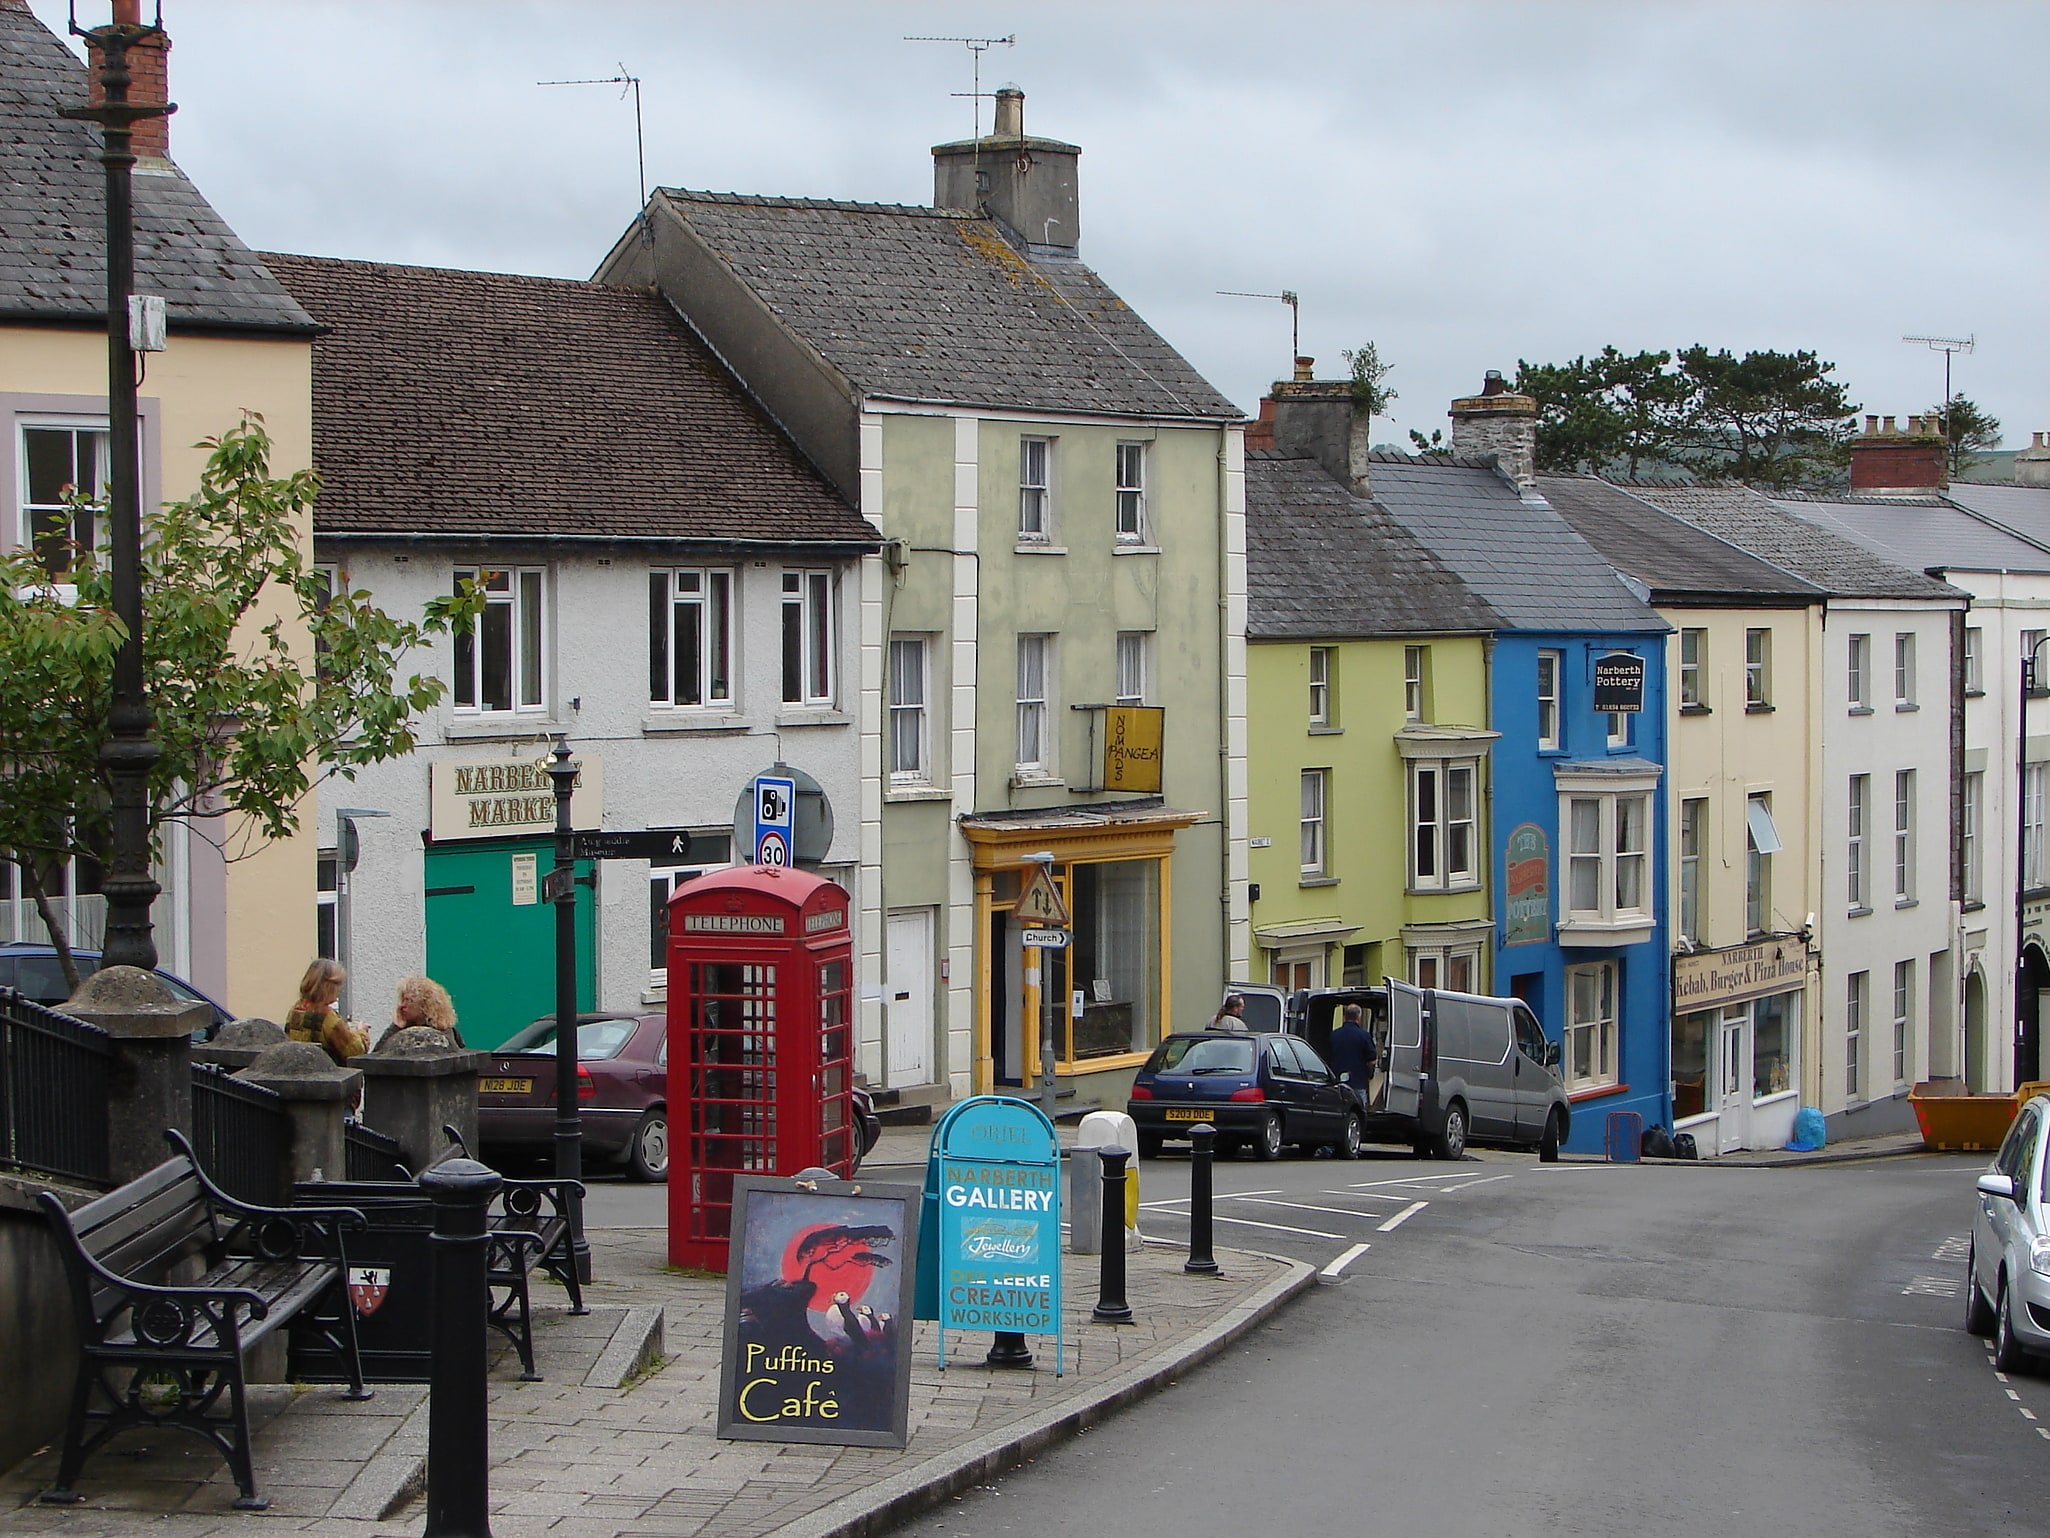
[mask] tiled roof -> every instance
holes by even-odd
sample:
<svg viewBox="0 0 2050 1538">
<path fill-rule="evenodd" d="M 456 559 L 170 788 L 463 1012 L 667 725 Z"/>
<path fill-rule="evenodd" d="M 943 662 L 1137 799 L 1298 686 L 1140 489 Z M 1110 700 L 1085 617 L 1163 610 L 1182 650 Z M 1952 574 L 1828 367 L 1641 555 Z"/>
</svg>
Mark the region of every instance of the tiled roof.
<svg viewBox="0 0 2050 1538">
<path fill-rule="evenodd" d="M 1246 455 L 1246 498 L 1248 589 L 1247 630 L 1250 639 L 1309 638 L 1488 631 L 1500 624 L 1496 615 L 1401 524 L 1372 502 L 1355 497 L 1316 461 L 1254 450 Z"/>
<path fill-rule="evenodd" d="M 58 109 L 86 104 L 87 68 L 26 9 L 0 5 L 0 319 L 105 325 L 106 288 L 104 172 L 98 161 L 102 133 L 96 125 L 57 116 Z M 163 295 L 172 328 L 199 327 L 310 333 L 313 323 L 176 168 L 159 162 L 134 172 L 135 292 Z"/>
<path fill-rule="evenodd" d="M 1555 510 L 1612 565 L 1652 588 L 1653 602 L 1762 601 L 1819 601 L 1823 593 L 1811 584 L 1601 479 L 1582 475 L 1540 475 L 1538 489 Z"/>
<path fill-rule="evenodd" d="M 1813 497 L 1777 502 L 1783 511 L 1852 540 L 1888 560 L 1916 570 L 2050 572 L 2050 551 L 1962 508 L 1941 500 L 1831 499 Z"/>
<path fill-rule="evenodd" d="M 1236 419 L 1242 415 L 1091 271 L 1075 259 L 1029 257 L 1010 244 L 991 220 L 952 210 L 661 189 L 657 197 L 758 295 L 767 308 L 867 395 L 886 399 L 1051 412 Z"/>
<path fill-rule="evenodd" d="M 642 539 L 875 546 L 875 530 L 831 490 L 660 299 L 641 292 L 583 282 L 266 254 L 272 270 L 329 330 L 314 345 L 314 459 L 325 483 L 314 514 L 317 535 L 427 534 L 460 537 Z"/>
<path fill-rule="evenodd" d="M 1478 463 L 1376 452 L 1369 471 L 1374 497 L 1500 617 L 1504 629 L 1555 631 L 1666 631 L 1668 624 L 1626 587 L 1618 573 L 1547 504 L 1525 500 L 1498 471 Z"/>
<path fill-rule="evenodd" d="M 1707 530 L 1840 598 L 1955 599 L 1964 597 L 1960 590 L 1884 558 L 1853 541 L 1786 513 L 1759 492 L 1735 483 L 1680 484 L 1659 482 L 1634 482 L 1627 487 L 1634 494 L 1696 526 Z"/>
</svg>

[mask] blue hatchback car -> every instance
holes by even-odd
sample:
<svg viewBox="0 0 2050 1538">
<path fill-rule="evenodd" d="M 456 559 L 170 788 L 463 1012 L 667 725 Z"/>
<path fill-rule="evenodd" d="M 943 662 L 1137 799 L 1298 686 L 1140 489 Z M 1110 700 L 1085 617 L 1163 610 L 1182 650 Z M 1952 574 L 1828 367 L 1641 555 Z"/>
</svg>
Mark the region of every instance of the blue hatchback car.
<svg viewBox="0 0 2050 1538">
<path fill-rule="evenodd" d="M 31 1001 L 50 1007 L 60 1007 L 71 995 L 54 947 L 36 942 L 0 942 L 0 987 L 15 988 Z M 235 1018 L 231 1011 L 184 980 L 159 968 L 156 973 L 179 1001 L 206 1003 L 211 1014 L 207 1023 L 195 1035 L 195 1040 L 209 1040 Z M 73 957 L 81 977 L 98 970 L 102 959 L 98 951 L 74 949 Z"/>
<path fill-rule="evenodd" d="M 1156 1157 L 1167 1139 L 1186 1140 L 1196 1125 L 1215 1127 L 1218 1153 L 1227 1156 L 1245 1145 L 1257 1159 L 1274 1159 L 1291 1143 L 1307 1154 L 1326 1146 L 1344 1158 L 1358 1158 L 1366 1120 L 1356 1091 L 1337 1077 L 1307 1042 L 1281 1033 L 1202 1032 L 1173 1034 L 1160 1043 L 1137 1074 L 1126 1106 L 1136 1125 L 1139 1157 Z"/>
</svg>

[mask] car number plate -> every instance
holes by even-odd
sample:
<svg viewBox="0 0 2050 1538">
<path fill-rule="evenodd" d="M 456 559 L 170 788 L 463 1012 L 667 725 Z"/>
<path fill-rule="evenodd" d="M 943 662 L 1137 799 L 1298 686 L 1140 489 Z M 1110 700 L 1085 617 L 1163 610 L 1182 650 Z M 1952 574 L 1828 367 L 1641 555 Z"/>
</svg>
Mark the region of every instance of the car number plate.
<svg viewBox="0 0 2050 1538">
<path fill-rule="evenodd" d="M 526 1094 L 532 1091 L 535 1081 L 530 1078 L 496 1077 L 484 1077 L 479 1080 L 479 1092 L 489 1094 Z"/>
<path fill-rule="evenodd" d="M 1168 1109 L 1163 1112 L 1163 1120 L 1177 1122 L 1194 1122 L 1209 1123 L 1214 1121 L 1214 1113 L 1206 1109 Z"/>
</svg>

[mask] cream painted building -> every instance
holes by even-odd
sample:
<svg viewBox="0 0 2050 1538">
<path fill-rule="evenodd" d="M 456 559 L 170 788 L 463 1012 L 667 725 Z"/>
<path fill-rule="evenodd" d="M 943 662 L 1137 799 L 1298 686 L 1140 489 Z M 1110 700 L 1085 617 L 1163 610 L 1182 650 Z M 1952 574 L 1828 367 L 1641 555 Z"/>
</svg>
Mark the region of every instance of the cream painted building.
<svg viewBox="0 0 2050 1538">
<path fill-rule="evenodd" d="M 64 485 L 104 486 L 108 411 L 103 188 L 98 127 L 56 116 L 59 109 L 86 102 L 87 67 L 16 0 L 0 0 L 0 547 L 15 547 L 45 525 Z M 169 329 L 164 351 L 147 354 L 139 405 L 144 510 L 194 492 L 206 452 L 194 445 L 237 424 L 245 412 L 261 414 L 274 445 L 273 473 L 286 474 L 311 463 L 311 320 L 224 224 L 167 155 L 160 123 L 154 143 L 139 129 L 134 184 L 137 292 L 165 298 Z M 172 829 L 160 854 L 158 876 L 166 890 L 153 915 L 161 963 L 239 1013 L 282 1017 L 314 945 L 315 842 L 306 834 L 260 846 L 243 830 L 220 821 L 191 830 Z M 81 865 L 63 874 L 73 942 L 96 948 L 104 922 L 94 871 Z M 48 939 L 12 868 L 0 866 L 0 939 Z"/>
</svg>

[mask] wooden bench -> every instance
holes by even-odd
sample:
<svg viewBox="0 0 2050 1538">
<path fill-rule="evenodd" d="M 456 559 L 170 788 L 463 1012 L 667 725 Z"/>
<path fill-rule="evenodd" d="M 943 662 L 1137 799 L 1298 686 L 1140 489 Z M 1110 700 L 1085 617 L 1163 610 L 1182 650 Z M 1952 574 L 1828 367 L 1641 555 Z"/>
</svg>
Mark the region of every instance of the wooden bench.
<svg viewBox="0 0 2050 1538">
<path fill-rule="evenodd" d="M 238 1485 L 237 1509 L 262 1510 L 270 1503 L 257 1495 L 253 1477 L 243 1363 L 247 1353 L 279 1327 L 302 1316 L 324 1332 L 348 1368 L 348 1399 L 367 1399 L 344 1280 L 348 1269 L 342 1233 L 366 1225 L 361 1211 L 333 1207 L 267 1208 L 239 1201 L 209 1180 L 182 1134 L 166 1130 L 174 1158 L 72 1213 L 47 1190 L 38 1196 L 54 1230 L 73 1297 L 82 1353 L 56 1486 L 40 1497 L 55 1504 L 78 1502 L 77 1478 L 87 1458 L 120 1432 L 137 1427 L 173 1427 L 202 1437 L 223 1454 Z M 182 1268 L 204 1272 L 189 1282 L 173 1281 Z"/>
</svg>

